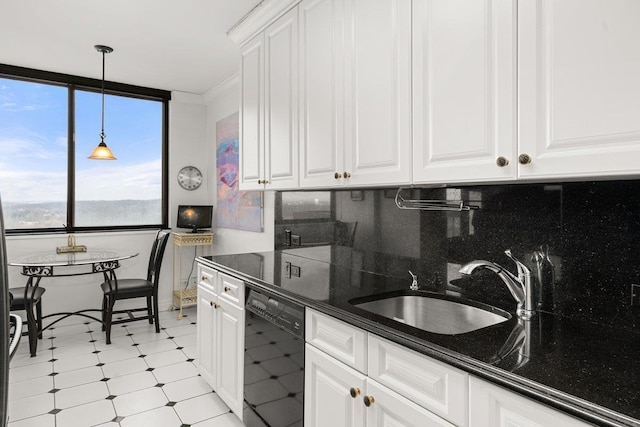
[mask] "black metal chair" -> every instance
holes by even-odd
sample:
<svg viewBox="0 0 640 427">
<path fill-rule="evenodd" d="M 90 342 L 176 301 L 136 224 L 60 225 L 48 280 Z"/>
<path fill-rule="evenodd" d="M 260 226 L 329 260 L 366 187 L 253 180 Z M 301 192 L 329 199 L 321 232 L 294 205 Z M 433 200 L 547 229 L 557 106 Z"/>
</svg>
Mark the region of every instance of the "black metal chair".
<svg viewBox="0 0 640 427">
<path fill-rule="evenodd" d="M 27 332 L 29 341 L 29 345 L 31 357 L 36 356 L 37 343 L 37 339 L 42 339 L 42 296 L 47 289 L 39 287 L 28 287 L 10 288 L 9 291 L 13 298 L 10 307 L 10 311 L 17 311 L 22 310 L 26 311 L 27 317 Z"/>
<path fill-rule="evenodd" d="M 156 333 L 160 332 L 158 309 L 158 286 L 162 262 L 165 250 L 170 234 L 169 232 L 160 230 L 156 235 L 150 254 L 146 279 L 119 279 L 113 274 L 104 272 L 105 280 L 101 285 L 104 294 L 102 311 L 103 329 L 106 333 L 106 343 L 110 344 L 111 325 L 148 319 L 150 324 L 155 323 Z M 114 305 L 117 300 L 133 299 L 131 298 L 146 298 L 146 307 L 133 309 L 114 311 Z M 126 313 L 128 317 L 121 319 L 113 320 L 113 314 Z M 134 317 L 133 312 L 146 311 L 147 315 Z"/>
</svg>

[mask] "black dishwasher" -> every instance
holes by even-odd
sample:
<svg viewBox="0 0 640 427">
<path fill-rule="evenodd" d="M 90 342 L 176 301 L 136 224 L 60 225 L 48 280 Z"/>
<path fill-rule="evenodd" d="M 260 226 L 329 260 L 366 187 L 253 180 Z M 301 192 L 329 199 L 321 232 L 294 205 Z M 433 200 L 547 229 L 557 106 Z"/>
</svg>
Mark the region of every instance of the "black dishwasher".
<svg viewBox="0 0 640 427">
<path fill-rule="evenodd" d="M 244 372 L 244 397 L 243 422 L 248 427 L 284 427 L 303 426 L 304 354 L 304 306 L 262 289 L 257 289 L 247 283 L 246 292 Z"/>
</svg>

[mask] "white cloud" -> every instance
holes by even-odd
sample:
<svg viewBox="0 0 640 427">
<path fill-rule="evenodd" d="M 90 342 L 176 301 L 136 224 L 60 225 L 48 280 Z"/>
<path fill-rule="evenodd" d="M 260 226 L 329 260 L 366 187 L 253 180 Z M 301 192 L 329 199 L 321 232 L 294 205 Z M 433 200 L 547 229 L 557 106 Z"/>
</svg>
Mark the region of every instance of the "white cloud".
<svg viewBox="0 0 640 427">
<path fill-rule="evenodd" d="M 118 164 L 117 161 L 104 163 L 96 161 L 97 165 L 89 169 L 76 172 L 76 200 L 114 200 L 129 199 L 140 200 L 159 199 L 162 194 L 161 171 L 161 159 L 152 161 L 133 165 Z"/>
</svg>

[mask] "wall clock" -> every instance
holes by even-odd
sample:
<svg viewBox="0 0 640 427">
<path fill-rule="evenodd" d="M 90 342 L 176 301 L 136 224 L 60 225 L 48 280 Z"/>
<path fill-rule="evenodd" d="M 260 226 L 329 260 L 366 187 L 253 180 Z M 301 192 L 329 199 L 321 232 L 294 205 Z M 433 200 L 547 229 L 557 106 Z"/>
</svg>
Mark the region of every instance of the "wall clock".
<svg viewBox="0 0 640 427">
<path fill-rule="evenodd" d="M 177 178 L 179 185 L 183 188 L 187 190 L 195 190 L 202 184 L 203 180 L 203 176 L 200 170 L 193 166 L 184 166 L 178 173 Z"/>
</svg>

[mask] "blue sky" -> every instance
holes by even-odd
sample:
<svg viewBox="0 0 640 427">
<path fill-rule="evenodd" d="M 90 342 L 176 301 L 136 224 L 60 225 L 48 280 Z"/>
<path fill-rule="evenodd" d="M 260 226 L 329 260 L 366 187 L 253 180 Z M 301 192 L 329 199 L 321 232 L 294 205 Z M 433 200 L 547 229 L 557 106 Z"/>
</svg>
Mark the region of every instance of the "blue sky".
<svg viewBox="0 0 640 427">
<path fill-rule="evenodd" d="M 83 200 L 158 199 L 161 195 L 161 153 L 162 103 L 107 95 L 105 99 L 105 141 L 119 160 L 113 161 L 93 161 L 86 158 L 100 141 L 101 119 L 101 93 L 76 91 L 76 199 Z M 66 201 L 67 159 L 67 87 L 62 87 L 0 78 L 0 193 L 5 202 L 30 201 Z"/>
</svg>

